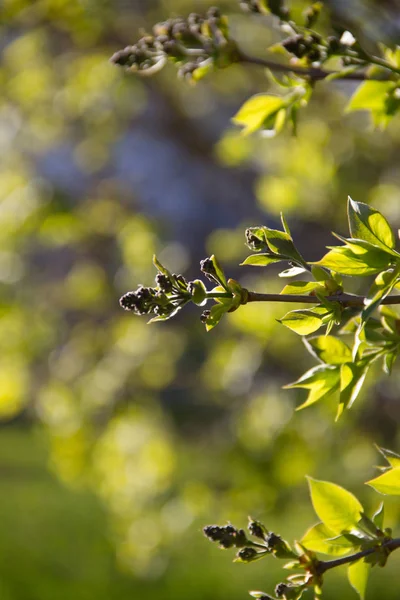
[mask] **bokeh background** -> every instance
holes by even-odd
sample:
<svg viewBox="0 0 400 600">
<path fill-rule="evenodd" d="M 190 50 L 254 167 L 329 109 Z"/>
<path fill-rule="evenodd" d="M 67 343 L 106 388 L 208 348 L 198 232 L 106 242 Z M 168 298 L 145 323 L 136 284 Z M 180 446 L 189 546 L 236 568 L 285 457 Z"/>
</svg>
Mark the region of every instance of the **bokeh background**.
<svg viewBox="0 0 400 600">
<path fill-rule="evenodd" d="M 298 338 L 276 322 L 285 306 L 252 304 L 227 317 L 215 331 L 206 335 L 197 310 L 186 309 L 171 323 L 152 325 L 119 309 L 118 296 L 140 283 L 151 285 L 155 273 L 150 260 L 154 251 L 173 271 L 197 278 L 199 260 L 214 251 L 230 275 L 257 291 L 279 290 L 274 269 L 237 268 L 248 252 L 243 244 L 246 225 L 275 224 L 282 209 L 303 252 L 309 260 L 320 258 L 333 230 L 346 234 L 346 195 L 381 209 L 395 227 L 400 225 L 400 119 L 394 120 L 386 132 L 372 131 L 367 113 L 344 115 L 345 103 L 355 87 L 350 81 L 319 84 L 310 106 L 301 114 L 298 138 L 285 133 L 274 139 L 242 138 L 229 120 L 249 94 L 272 88 L 262 69 L 237 66 L 213 74 L 195 87 L 177 80 L 171 66 L 151 80 L 128 76 L 107 62 L 110 55 L 168 16 L 206 10 L 211 2 L 194 0 L 4 0 L 1 4 L 0 114 L 0 593 L 2 600 L 96 600 L 152 598 L 159 600 L 240 600 L 250 588 L 270 591 L 282 577 L 278 560 L 238 566 L 202 536 L 201 527 L 214 522 L 245 526 L 248 514 L 265 521 L 268 528 L 294 539 L 315 521 L 304 478 L 306 474 L 340 483 L 359 495 L 371 511 L 381 499 L 362 484 L 374 474 L 373 465 L 379 461 L 373 442 L 399 451 L 399 369 L 389 379 L 373 373 L 355 409 L 334 425 L 335 400 L 295 413 L 303 393 L 280 389 L 313 364 Z M 399 2 L 354 2 L 328 2 L 324 28 L 352 26 L 372 48 L 378 39 L 391 43 L 400 37 Z M 233 34 L 248 51 L 258 54 L 281 37 L 265 21 L 241 14 L 235 1 L 219 3 L 230 14 Z M 398 599 L 397 555 L 386 569 L 373 575 L 367 598 Z M 329 576 L 326 599 L 357 598 L 340 572 Z M 388 526 L 400 522 L 398 502 L 388 501 Z M 307 4 L 294 0 L 292 4 L 298 11 Z"/>
</svg>

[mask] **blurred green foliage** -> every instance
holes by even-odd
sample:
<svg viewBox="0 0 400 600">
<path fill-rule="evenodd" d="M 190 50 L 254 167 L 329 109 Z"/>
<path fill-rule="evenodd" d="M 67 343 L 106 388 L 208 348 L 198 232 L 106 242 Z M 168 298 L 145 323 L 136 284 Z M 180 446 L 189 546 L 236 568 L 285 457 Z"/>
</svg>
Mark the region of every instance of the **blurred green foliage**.
<svg viewBox="0 0 400 600">
<path fill-rule="evenodd" d="M 374 442 L 398 449 L 398 371 L 377 386 L 372 375 L 357 407 L 343 421 L 333 426 L 334 404 L 324 404 L 303 414 L 293 412 L 302 396 L 279 388 L 311 366 L 300 341 L 278 323 L 279 307 L 254 304 L 228 316 L 218 330 L 207 335 L 189 310 L 174 323 L 152 326 L 119 310 L 118 297 L 139 281 L 149 285 L 155 276 L 149 259 L 154 251 L 177 272 L 207 253 L 215 252 L 242 283 L 258 291 L 275 291 L 275 277 L 233 266 L 245 257 L 244 226 L 273 222 L 281 209 L 290 216 L 302 251 L 310 261 L 320 256 L 332 230 L 344 232 L 346 195 L 375 205 L 393 224 L 400 221 L 398 156 L 400 147 L 400 121 L 394 119 L 386 132 L 372 131 L 366 114 L 342 114 L 353 88 L 350 83 L 321 84 L 300 120 L 297 138 L 285 133 L 276 139 L 244 138 L 229 126 L 229 119 L 251 93 L 272 88 L 263 71 L 234 66 L 193 87 L 176 81 L 167 67 L 152 83 L 123 75 L 107 61 L 116 49 L 135 40 L 139 30 L 168 15 L 206 9 L 211 2 L 182 0 L 151 2 L 56 0 L 4 0 L 1 9 L 2 40 L 0 118 L 0 413 L 3 424 L 0 437 L 3 524 L 0 548 L 0 591 L 6 600 L 148 596 L 166 599 L 242 598 L 250 587 L 271 588 L 279 575 L 256 564 L 245 569 L 216 554 L 200 533 L 203 524 L 231 519 L 239 526 L 248 512 L 285 535 L 301 537 L 312 518 L 304 474 L 335 481 L 354 491 L 369 506 L 362 482 L 373 477 Z M 240 14 L 233 3 L 221 3 L 232 15 L 234 35 L 255 54 L 274 41 L 275 34 L 261 22 Z M 394 556 L 392 567 L 372 582 L 369 598 L 380 598 L 383 576 L 387 600 L 398 598 Z M 333 11 L 332 20 L 351 18 L 373 25 L 370 14 L 357 3 L 347 17 Z M 353 597 L 339 574 L 328 599 Z M 388 520 L 398 521 L 399 508 L 389 502 Z M 62 485 L 44 469 L 45 460 Z"/>
</svg>

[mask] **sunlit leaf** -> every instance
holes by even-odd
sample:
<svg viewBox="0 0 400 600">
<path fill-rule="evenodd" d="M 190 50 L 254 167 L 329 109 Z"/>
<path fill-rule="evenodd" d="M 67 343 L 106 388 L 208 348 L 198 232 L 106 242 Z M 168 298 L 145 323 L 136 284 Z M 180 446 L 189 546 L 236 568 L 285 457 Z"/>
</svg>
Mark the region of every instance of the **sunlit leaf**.
<svg viewBox="0 0 400 600">
<path fill-rule="evenodd" d="M 348 570 L 348 578 L 350 583 L 353 588 L 359 595 L 361 600 L 364 600 L 369 575 L 370 571 L 371 565 L 366 562 L 363 559 L 349 565 Z"/>
<path fill-rule="evenodd" d="M 389 463 L 393 468 L 400 467 L 400 455 L 391 450 L 387 449 L 377 446 L 377 448 L 379 451 Z"/>
<path fill-rule="evenodd" d="M 338 534 L 355 528 L 361 516 L 363 509 L 361 504 L 355 496 L 343 488 L 333 483 L 318 480 L 308 477 L 310 489 L 311 498 L 314 509 L 318 516 L 327 528 Z"/>
<path fill-rule="evenodd" d="M 364 252 L 355 253 L 353 248 L 344 246 L 340 247 L 336 247 L 328 252 L 322 259 L 314 264 L 330 269 L 344 275 L 355 276 L 365 276 L 377 274 L 383 270 L 387 269 L 390 263 L 390 259 L 386 253 L 378 248 L 365 248 Z"/>
<path fill-rule="evenodd" d="M 338 419 L 346 408 L 350 408 L 356 399 L 361 389 L 365 379 L 369 366 L 368 361 L 364 360 L 357 363 L 350 363 L 342 364 L 341 369 L 340 396 L 339 404 L 336 419 Z"/>
<path fill-rule="evenodd" d="M 328 364 L 337 365 L 352 361 L 352 356 L 350 348 L 343 342 L 339 339 L 333 336 L 318 336 L 318 337 L 306 339 L 304 341 L 308 350 L 313 354 L 321 361 Z"/>
<path fill-rule="evenodd" d="M 281 319 L 278 321 L 299 335 L 308 335 L 318 330 L 323 324 L 321 317 L 310 310 L 304 309 L 305 310 L 300 309 L 298 310 L 290 311 Z"/>
<path fill-rule="evenodd" d="M 343 556 L 350 553 L 355 548 L 355 544 L 347 539 L 343 536 L 339 536 L 335 537 L 335 533 L 328 528 L 324 523 L 318 523 L 307 531 L 300 541 L 303 546 L 310 550 L 333 556 Z"/>
<path fill-rule="evenodd" d="M 361 239 L 381 247 L 387 251 L 395 249 L 395 240 L 393 232 L 389 224 L 382 214 L 365 203 L 353 201 L 349 196 L 348 201 L 348 216 L 350 233 L 353 238 Z"/>
<path fill-rule="evenodd" d="M 327 397 L 333 393 L 339 388 L 340 376 L 340 371 L 339 367 L 327 365 L 318 365 L 305 373 L 296 381 L 290 384 L 285 385 L 283 389 L 290 389 L 297 388 L 308 389 L 309 393 L 306 401 L 296 409 L 300 410 L 307 407 L 325 397 Z"/>
<path fill-rule="evenodd" d="M 259 254 L 251 255 L 244 260 L 241 264 L 241 266 L 260 266 L 258 267 L 266 266 L 286 259 L 283 257 L 278 257 L 273 254 L 264 253 Z"/>
<path fill-rule="evenodd" d="M 379 476 L 367 482 L 367 484 L 374 488 L 378 492 L 385 495 L 400 495 L 400 467 L 396 467 L 385 472 Z"/>
<path fill-rule="evenodd" d="M 320 288 L 322 289 L 322 286 L 317 282 L 295 281 L 287 285 L 282 289 L 281 294 L 307 294 L 314 291 L 315 289 Z"/>
<path fill-rule="evenodd" d="M 372 520 L 375 525 L 381 530 L 383 529 L 384 523 L 384 504 L 385 503 L 381 502 L 378 509 L 377 510 L 372 517 Z"/>
<path fill-rule="evenodd" d="M 265 121 L 269 118 L 275 115 L 285 106 L 285 102 L 282 97 L 265 94 L 257 94 L 245 102 L 237 113 L 231 120 L 236 124 L 244 127 L 243 134 L 247 135 L 254 132 L 263 127 Z"/>
</svg>

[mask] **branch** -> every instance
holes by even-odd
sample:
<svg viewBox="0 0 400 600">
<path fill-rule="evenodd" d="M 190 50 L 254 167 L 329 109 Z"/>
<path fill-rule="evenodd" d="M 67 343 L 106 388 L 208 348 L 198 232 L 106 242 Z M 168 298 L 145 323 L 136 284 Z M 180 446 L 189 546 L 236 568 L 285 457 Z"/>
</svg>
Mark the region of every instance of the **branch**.
<svg viewBox="0 0 400 600">
<path fill-rule="evenodd" d="M 351 555 L 329 561 L 321 561 L 318 563 L 317 570 L 318 575 L 322 575 L 327 571 L 333 568 L 346 564 L 354 562 L 372 554 L 376 552 L 377 548 L 373 547 L 368 549 L 367 549 Z M 400 538 L 396 538 L 398 539 L 389 540 L 378 546 L 378 549 L 384 548 L 391 552 L 395 550 L 400 547 Z"/>
<path fill-rule="evenodd" d="M 248 292 L 247 302 L 279 302 L 294 303 L 317 304 L 321 303 L 317 296 L 292 295 L 288 294 L 268 294 L 253 292 Z M 342 293 L 325 297 L 327 300 L 333 302 L 339 302 L 342 306 L 365 307 L 366 298 L 364 296 L 352 295 L 354 294 Z M 393 305 L 400 304 L 400 295 L 396 295 L 394 296 L 388 296 L 382 300 L 381 305 Z"/>
<path fill-rule="evenodd" d="M 289 65 L 261 58 L 248 55 L 241 50 L 238 50 L 238 62 L 262 66 L 276 72 L 294 73 L 304 77 L 308 77 L 314 81 L 322 80 L 333 75 L 340 75 L 341 79 L 356 81 L 364 81 L 368 80 L 387 81 L 391 80 L 390 76 L 383 78 L 380 75 L 376 76 L 370 76 L 363 72 L 341 73 L 340 71 L 328 70 L 312 67 L 302 67 L 293 65 Z M 381 64 L 380 66 L 388 67 Z"/>
</svg>

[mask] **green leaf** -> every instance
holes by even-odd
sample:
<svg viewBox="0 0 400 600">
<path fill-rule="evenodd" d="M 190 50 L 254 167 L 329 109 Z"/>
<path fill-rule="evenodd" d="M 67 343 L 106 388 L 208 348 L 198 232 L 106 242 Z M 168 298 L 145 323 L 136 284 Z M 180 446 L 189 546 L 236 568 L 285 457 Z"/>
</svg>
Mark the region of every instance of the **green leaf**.
<svg viewBox="0 0 400 600">
<path fill-rule="evenodd" d="M 281 221 L 283 228 L 287 235 L 288 234 L 291 238 L 291 232 L 285 217 L 284 216 L 282 212 L 280 214 Z"/>
<path fill-rule="evenodd" d="M 369 367 L 368 361 L 364 360 L 357 363 L 346 363 L 341 366 L 340 381 L 340 398 L 336 419 L 337 421 L 345 409 L 351 407 L 358 395 L 362 387 Z"/>
<path fill-rule="evenodd" d="M 237 113 L 232 119 L 233 123 L 244 127 L 243 132 L 244 136 L 250 134 L 262 128 L 266 120 L 276 115 L 281 109 L 285 107 L 285 102 L 282 97 L 265 94 L 258 94 L 253 96 L 245 102 Z"/>
<path fill-rule="evenodd" d="M 171 280 L 172 280 L 172 276 L 171 272 L 162 265 L 158 260 L 156 256 L 157 255 L 153 255 L 153 263 L 155 267 L 156 267 L 158 271 L 166 276 Z"/>
<path fill-rule="evenodd" d="M 206 330 L 209 331 L 215 327 L 219 322 L 223 315 L 230 310 L 231 306 L 229 303 L 218 303 L 213 306 L 210 311 L 210 314 L 206 321 L 205 326 L 206 324 Z"/>
<path fill-rule="evenodd" d="M 399 276 L 398 268 L 394 269 L 389 269 L 378 274 L 369 292 L 365 301 L 366 308 L 362 311 L 361 316 L 362 322 L 365 322 L 379 306 L 383 299 L 389 295 L 398 280 Z"/>
<path fill-rule="evenodd" d="M 395 247 L 395 240 L 393 232 L 389 224 L 382 214 L 368 205 L 364 203 L 354 201 L 349 196 L 348 201 L 348 213 L 349 227 L 352 238 L 361 239 L 378 246 L 396 256 L 400 256 L 395 252 L 391 252 Z"/>
<path fill-rule="evenodd" d="M 390 82 L 380 81 L 367 81 L 358 86 L 355 92 L 352 96 L 346 108 L 347 112 L 358 110 L 382 110 L 385 98 L 388 91 L 392 85 Z"/>
<path fill-rule="evenodd" d="M 395 468 L 400 467 L 400 455 L 396 453 L 391 450 L 387 449 L 377 446 L 378 451 L 380 452 L 393 468 Z"/>
<path fill-rule="evenodd" d="M 379 476 L 367 482 L 367 484 L 374 488 L 378 492 L 385 495 L 400 495 L 400 467 L 396 467 L 385 472 Z"/>
<path fill-rule="evenodd" d="M 293 281 L 293 282 L 285 286 L 280 293 L 283 294 L 306 294 L 311 292 L 318 288 L 324 289 L 322 285 L 317 282 Z"/>
<path fill-rule="evenodd" d="M 333 556 L 344 556 L 357 547 L 352 540 L 351 542 L 343 536 L 337 536 L 323 523 L 318 523 L 307 531 L 301 540 L 301 544 L 308 549 L 313 551 L 322 553 Z"/>
<path fill-rule="evenodd" d="M 350 531 L 356 527 L 363 511 L 362 505 L 355 496 L 343 488 L 333 483 L 318 480 L 308 477 L 309 484 L 312 503 L 315 511 L 322 522 L 331 530 L 336 534 L 340 534 L 344 531 Z"/>
<path fill-rule="evenodd" d="M 327 365 L 318 365 L 305 373 L 296 381 L 290 384 L 285 385 L 283 389 L 289 389 L 300 388 L 310 390 L 306 401 L 295 410 L 300 410 L 307 407 L 325 397 L 327 397 L 333 393 L 339 388 L 340 376 L 340 371 L 338 367 Z"/>
<path fill-rule="evenodd" d="M 366 562 L 363 559 L 349 565 L 348 570 L 348 577 L 350 584 L 353 588 L 359 595 L 361 600 L 364 600 L 369 575 L 370 571 L 371 565 Z"/>
<path fill-rule="evenodd" d="M 285 270 L 279 273 L 278 276 L 282 278 L 287 278 L 294 277 L 301 274 L 308 272 L 305 268 L 301 267 L 292 267 L 290 268 Z"/>
<path fill-rule="evenodd" d="M 381 502 L 377 510 L 372 517 L 372 520 L 377 527 L 381 530 L 383 530 L 384 522 L 384 504 L 385 503 Z"/>
<path fill-rule="evenodd" d="M 222 268 L 219 263 L 219 262 L 215 256 L 216 255 L 211 255 L 210 258 L 213 264 L 218 280 L 225 289 L 227 290 L 227 283 L 225 275 Z"/>
<path fill-rule="evenodd" d="M 279 262 L 287 259 L 284 257 L 279 257 L 275 254 L 263 253 L 261 254 L 255 254 L 248 257 L 242 262 L 240 266 L 244 266 L 248 265 L 253 266 L 267 266 L 271 264 Z"/>
<path fill-rule="evenodd" d="M 377 81 L 368 81 L 361 84 L 356 90 L 346 108 L 346 112 L 357 110 L 370 110 L 375 126 L 385 126 L 392 115 L 393 111 L 390 105 L 390 100 L 394 86 L 393 82 Z"/>
<path fill-rule="evenodd" d="M 320 266 L 330 269 L 344 275 L 355 276 L 366 276 L 376 274 L 388 268 L 390 260 L 387 254 L 382 249 L 366 244 L 363 250 L 360 245 L 359 247 L 362 252 L 355 253 L 354 248 L 355 244 L 352 244 L 353 248 L 347 246 L 339 247 L 335 247 L 328 252 L 322 259 L 314 264 Z"/>
<path fill-rule="evenodd" d="M 311 310 L 301 309 L 297 310 L 291 311 L 278 321 L 299 335 L 308 335 L 318 330 L 323 324 L 322 318 Z"/>
<path fill-rule="evenodd" d="M 295 247 L 295 246 L 291 237 L 288 233 L 281 231 L 272 229 L 265 227 L 264 229 L 267 243 L 271 251 L 275 254 L 286 257 L 301 263 L 305 265 L 305 262 Z"/>
<path fill-rule="evenodd" d="M 310 353 L 317 357 L 321 362 L 333 365 L 338 365 L 352 361 L 352 356 L 350 348 L 345 343 L 333 336 L 319 336 L 305 340 L 304 341 L 306 346 Z"/>
<path fill-rule="evenodd" d="M 393 365 L 397 357 L 398 353 L 398 349 L 397 348 L 394 350 L 386 353 L 383 358 L 383 368 L 384 372 L 388 375 L 390 375 L 392 371 Z"/>
</svg>

